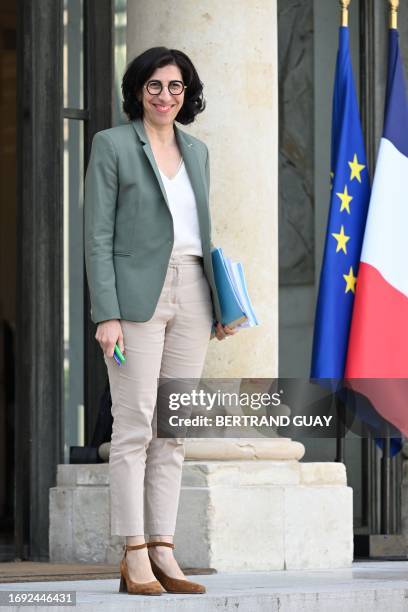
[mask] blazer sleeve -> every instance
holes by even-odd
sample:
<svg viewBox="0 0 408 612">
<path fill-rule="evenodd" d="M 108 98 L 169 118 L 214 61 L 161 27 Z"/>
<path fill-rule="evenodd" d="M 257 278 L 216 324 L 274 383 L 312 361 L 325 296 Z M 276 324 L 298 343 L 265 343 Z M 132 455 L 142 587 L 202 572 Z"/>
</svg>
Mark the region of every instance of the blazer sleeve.
<svg viewBox="0 0 408 612">
<path fill-rule="evenodd" d="M 113 259 L 113 242 L 115 223 L 118 188 L 117 155 L 110 137 L 98 131 L 93 138 L 90 157 L 84 183 L 84 239 L 85 261 L 91 304 L 91 318 L 94 323 L 121 318 L 116 289 L 115 273 Z"/>
</svg>

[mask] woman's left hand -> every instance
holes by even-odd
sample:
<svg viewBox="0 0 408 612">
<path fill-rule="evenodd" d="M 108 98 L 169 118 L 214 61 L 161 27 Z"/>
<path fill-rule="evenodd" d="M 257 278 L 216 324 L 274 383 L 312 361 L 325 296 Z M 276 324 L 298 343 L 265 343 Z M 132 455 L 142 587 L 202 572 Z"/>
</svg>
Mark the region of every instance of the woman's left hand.
<svg viewBox="0 0 408 612">
<path fill-rule="evenodd" d="M 227 325 L 223 325 L 219 322 L 217 322 L 215 336 L 216 336 L 218 340 L 222 340 L 226 338 L 228 336 L 233 335 L 238 332 L 238 328 L 233 328 Z"/>
</svg>

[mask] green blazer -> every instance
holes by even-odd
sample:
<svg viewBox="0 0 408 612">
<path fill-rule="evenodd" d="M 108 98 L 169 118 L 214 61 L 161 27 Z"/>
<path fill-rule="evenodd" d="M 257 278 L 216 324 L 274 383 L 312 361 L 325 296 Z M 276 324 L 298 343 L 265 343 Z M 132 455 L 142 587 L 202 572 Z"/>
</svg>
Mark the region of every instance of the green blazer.
<svg viewBox="0 0 408 612">
<path fill-rule="evenodd" d="M 163 286 L 174 241 L 173 221 L 162 180 L 141 119 L 97 132 L 93 138 L 90 158 L 85 178 L 84 215 L 84 235 L 85 261 L 91 304 L 91 319 L 95 323 L 111 319 L 122 319 L 141 322 L 149 320 L 153 315 Z M 181 130 L 175 124 L 175 134 L 196 198 L 203 255 L 203 268 L 211 290 L 214 320 L 221 321 L 221 312 L 214 279 L 211 254 L 211 225 L 209 203 L 209 166 L 208 149 L 203 142 Z"/>
</svg>

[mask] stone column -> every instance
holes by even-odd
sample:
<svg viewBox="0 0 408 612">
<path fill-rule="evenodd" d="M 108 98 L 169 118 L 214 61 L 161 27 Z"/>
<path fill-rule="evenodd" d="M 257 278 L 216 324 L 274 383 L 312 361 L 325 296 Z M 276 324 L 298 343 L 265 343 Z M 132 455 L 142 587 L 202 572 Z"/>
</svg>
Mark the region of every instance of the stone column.
<svg viewBox="0 0 408 612">
<path fill-rule="evenodd" d="M 180 126 L 206 142 L 210 150 L 212 236 L 214 244 L 223 248 L 226 255 L 243 263 L 249 291 L 260 323 L 258 328 L 241 330 L 236 336 L 220 342 L 214 338 L 210 343 L 203 377 L 277 377 L 278 331 L 278 99 L 276 0 L 262 0 L 255 3 L 232 0 L 205 0 L 199 3 L 183 0 L 171 3 L 161 0 L 144 3 L 128 0 L 127 55 L 128 62 L 149 47 L 162 45 L 181 50 L 191 58 L 203 83 L 207 107 L 191 126 Z"/>
</svg>

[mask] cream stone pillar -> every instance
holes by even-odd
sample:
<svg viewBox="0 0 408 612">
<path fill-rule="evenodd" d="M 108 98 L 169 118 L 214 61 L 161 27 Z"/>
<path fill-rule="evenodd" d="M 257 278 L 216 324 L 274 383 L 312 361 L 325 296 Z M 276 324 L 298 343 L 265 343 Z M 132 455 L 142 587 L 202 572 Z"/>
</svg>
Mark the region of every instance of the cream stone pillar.
<svg viewBox="0 0 408 612">
<path fill-rule="evenodd" d="M 205 141 L 210 150 L 212 236 L 214 244 L 222 247 L 227 255 L 243 262 L 249 291 L 260 323 L 258 328 L 241 330 L 236 336 L 220 342 L 214 338 L 210 344 L 203 377 L 277 377 L 278 341 L 278 98 L 276 1 L 262 0 L 256 3 L 233 0 L 205 0 L 201 2 L 156 0 L 144 3 L 128 0 L 127 41 L 127 61 L 149 47 L 162 45 L 185 51 L 193 61 L 203 82 L 207 108 L 192 125 L 180 127 Z"/>
</svg>

